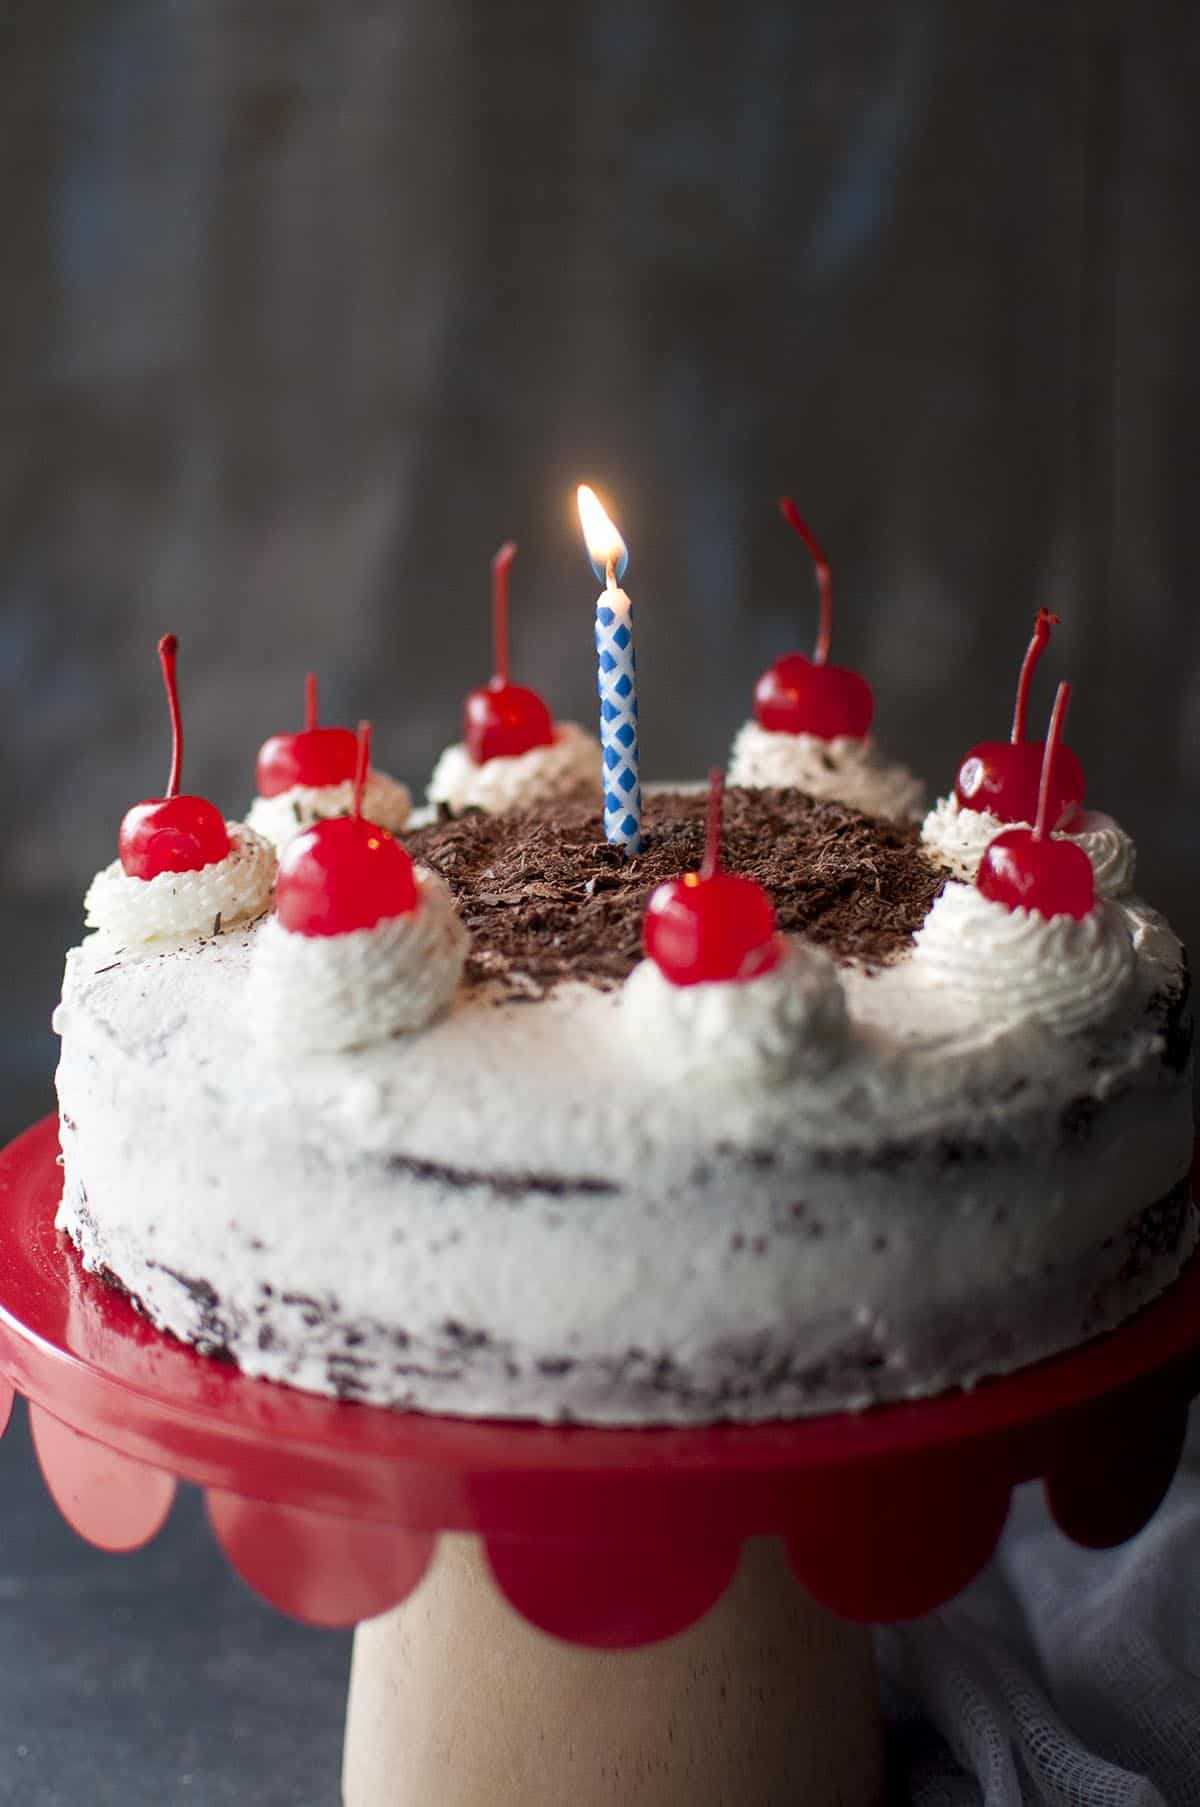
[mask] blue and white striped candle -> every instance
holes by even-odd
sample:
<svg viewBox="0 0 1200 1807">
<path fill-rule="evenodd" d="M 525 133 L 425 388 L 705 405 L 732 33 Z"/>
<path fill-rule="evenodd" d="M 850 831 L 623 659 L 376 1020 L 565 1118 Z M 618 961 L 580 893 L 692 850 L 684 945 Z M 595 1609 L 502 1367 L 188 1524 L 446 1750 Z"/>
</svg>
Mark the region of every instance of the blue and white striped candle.
<svg viewBox="0 0 1200 1807">
<path fill-rule="evenodd" d="M 631 857 L 642 851 L 636 664 L 631 600 L 618 583 L 628 564 L 628 551 L 620 534 L 589 487 L 581 484 L 576 495 L 589 558 L 594 571 L 606 584 L 596 604 L 595 638 L 597 651 L 605 831 L 608 842 Z"/>
</svg>

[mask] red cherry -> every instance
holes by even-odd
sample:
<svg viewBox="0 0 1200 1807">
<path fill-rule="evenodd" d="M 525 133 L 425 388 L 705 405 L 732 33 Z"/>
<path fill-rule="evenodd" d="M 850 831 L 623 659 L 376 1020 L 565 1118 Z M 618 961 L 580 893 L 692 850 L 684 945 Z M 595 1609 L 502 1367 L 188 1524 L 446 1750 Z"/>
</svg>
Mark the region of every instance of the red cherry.
<svg viewBox="0 0 1200 1807">
<path fill-rule="evenodd" d="M 814 560 L 821 610 L 817 642 L 812 659 L 800 654 L 784 655 L 760 677 L 754 692 L 754 710 L 757 721 L 767 731 L 797 734 L 807 733 L 823 739 L 846 737 L 861 739 L 868 733 L 875 709 L 871 687 L 857 671 L 827 664 L 832 626 L 832 581 L 829 565 L 822 548 L 788 496 L 780 501 L 781 513 L 806 544 Z"/>
<path fill-rule="evenodd" d="M 1082 919 L 1090 914 L 1096 901 L 1093 866 L 1083 849 L 1071 841 L 1049 839 L 1037 840 L 1030 829 L 1017 827 L 1002 831 L 988 846 L 978 871 L 977 884 L 983 895 L 1012 909 L 1019 907 L 1036 911 L 1047 917 L 1066 915 Z"/>
<path fill-rule="evenodd" d="M 384 829 L 362 818 L 361 809 L 369 766 L 371 729 L 364 721 L 358 732 L 353 815 L 320 821 L 291 840 L 280 858 L 276 890 L 278 922 L 291 932 L 309 936 L 329 936 L 372 927 L 384 919 L 409 914 L 417 908 L 419 900 L 413 862 L 406 849 Z"/>
<path fill-rule="evenodd" d="M 1019 675 L 1011 742 L 986 742 L 972 748 L 960 766 L 954 790 L 961 808 L 990 813 L 1005 822 L 1032 822 L 1038 806 L 1046 743 L 1024 740 L 1031 680 L 1058 617 L 1040 608 Z M 1052 828 L 1058 826 L 1083 801 L 1086 785 L 1084 770 L 1076 755 L 1065 745 L 1059 748 L 1048 805 L 1048 818 Z"/>
<path fill-rule="evenodd" d="M 796 734 L 807 733 L 826 740 L 840 737 L 865 738 L 875 712 L 872 691 L 866 680 L 852 669 L 818 664 L 801 654 L 787 654 L 778 659 L 759 679 L 754 692 L 754 715 L 764 730 Z"/>
<path fill-rule="evenodd" d="M 318 692 L 316 674 L 308 673 L 306 680 L 306 726 L 303 732 L 271 736 L 261 747 L 256 764 L 256 786 L 259 796 L 265 799 L 275 797 L 297 786 L 317 788 L 341 784 L 354 778 L 357 758 L 357 739 L 353 732 L 345 728 L 323 728 L 318 725 Z"/>
<path fill-rule="evenodd" d="M 471 759 L 478 765 L 500 756 L 512 757 L 555 742 L 555 727 L 549 708 L 535 690 L 509 682 L 508 611 L 509 573 L 517 548 L 511 540 L 500 547 L 492 561 L 493 595 L 493 630 L 495 674 L 487 685 L 472 690 L 466 698 L 464 714 L 464 738 Z"/>
<path fill-rule="evenodd" d="M 127 810 L 119 831 L 118 848 L 120 862 L 126 874 L 146 881 L 164 872 L 180 873 L 198 870 L 226 857 L 230 850 L 229 836 L 219 810 L 212 803 L 198 796 L 178 795 L 170 798 L 144 800 Z"/>
<path fill-rule="evenodd" d="M 1070 841 L 1049 839 L 1048 829 L 1053 825 L 1049 802 L 1054 793 L 1054 765 L 1063 750 L 1059 742 L 1070 695 L 1070 684 L 1059 685 L 1045 748 L 1040 792 L 1032 828 L 1009 828 L 994 838 L 985 851 L 975 882 L 984 896 L 1009 908 L 1033 910 L 1048 918 L 1064 915 L 1080 919 L 1089 916 L 1095 904 L 1095 885 L 1092 864 L 1082 848 Z"/>
<path fill-rule="evenodd" d="M 201 797 L 179 794 L 183 747 L 183 738 L 176 672 L 177 636 L 165 635 L 157 644 L 172 722 L 172 760 L 165 798 L 145 800 L 133 806 L 122 819 L 118 840 L 119 861 L 126 875 L 147 881 L 165 872 L 197 871 L 228 856 L 231 847 L 224 821 L 217 807 Z"/>
<path fill-rule="evenodd" d="M 493 680 L 486 686 L 472 690 L 466 698 L 464 714 L 464 737 L 470 757 L 479 766 L 499 756 L 516 756 L 536 748 L 553 744 L 555 737 L 554 723 L 547 705 L 533 689 Z"/>
<path fill-rule="evenodd" d="M 708 981 L 745 981 L 765 973 L 778 963 L 783 951 L 773 906 L 766 892 L 752 879 L 719 870 L 719 849 L 723 775 L 718 770 L 711 774 L 706 852 L 701 870 L 658 885 L 648 900 L 644 926 L 645 951 L 671 983 L 681 987 Z"/>
</svg>

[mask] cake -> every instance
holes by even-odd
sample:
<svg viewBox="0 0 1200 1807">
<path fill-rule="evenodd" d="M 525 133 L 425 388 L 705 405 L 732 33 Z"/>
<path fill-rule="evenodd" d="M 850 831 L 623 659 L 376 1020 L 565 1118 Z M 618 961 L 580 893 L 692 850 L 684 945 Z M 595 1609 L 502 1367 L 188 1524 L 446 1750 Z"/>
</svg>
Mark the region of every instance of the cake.
<svg viewBox="0 0 1200 1807">
<path fill-rule="evenodd" d="M 172 636 L 159 643 L 174 749 L 166 795 L 134 805 L 84 903 L 91 936 L 69 954 L 57 1015 L 63 1190 L 57 1221 L 90 1270 L 123 1289 L 158 1327 L 255 1375 L 351 1400 L 471 1416 L 643 1424 L 779 1419 L 932 1394 L 1036 1361 L 1115 1326 L 1173 1282 L 1193 1250 L 1190 985 L 1185 955 L 1168 924 L 1133 892 L 1134 844 L 1117 822 L 1085 807 L 1084 768 L 1062 738 L 1070 686 L 1060 683 L 1046 740 L 1025 737 L 1030 682 L 1055 620 L 1040 610 L 1020 674 L 1011 738 L 972 747 L 947 795 L 921 821 L 916 781 L 872 742 L 873 694 L 861 674 L 828 662 L 831 588 L 824 553 L 787 498 L 782 510 L 814 555 L 823 610 L 815 655 L 786 654 L 762 675 L 724 783 L 640 795 L 631 605 L 616 583 L 624 543 L 593 497 L 605 533 L 597 627 L 604 749 L 507 673 L 508 542 L 493 559 L 494 677 L 466 697 L 463 740 L 440 759 L 421 820 L 408 821 L 408 792 L 371 766 L 371 729 L 321 728 L 311 676 L 305 729 L 264 743 L 250 819 L 227 821 L 207 799 L 181 794 L 182 732 Z"/>
<path fill-rule="evenodd" d="M 643 955 L 644 907 L 656 883 L 697 867 L 704 843 L 705 798 L 688 790 L 647 797 L 645 854 L 632 862 L 605 844 L 596 803 L 561 798 L 498 814 L 446 815 L 408 838 L 417 888 L 441 927 L 408 963 L 429 989 L 419 1010 L 382 1040 L 363 973 L 373 942 L 311 950 L 310 971 L 277 963 L 278 925 L 261 893 L 244 887 L 240 920 L 179 904 L 204 872 L 173 878 L 174 906 L 139 943 L 109 921 L 70 954 L 58 1013 L 64 1194 L 58 1220 L 89 1268 L 124 1288 L 156 1325 L 257 1375 L 345 1398 L 458 1414 L 635 1424 L 765 1420 L 929 1394 L 1034 1361 L 1114 1326 L 1172 1282 L 1192 1250 L 1189 984 L 1183 950 L 1163 919 L 1126 889 L 1099 898 L 1084 920 L 998 906 L 923 840 L 921 829 L 786 788 L 744 788 L 726 796 L 724 863 L 769 893 L 782 937 L 777 964 L 748 982 L 674 985 Z"/>
</svg>

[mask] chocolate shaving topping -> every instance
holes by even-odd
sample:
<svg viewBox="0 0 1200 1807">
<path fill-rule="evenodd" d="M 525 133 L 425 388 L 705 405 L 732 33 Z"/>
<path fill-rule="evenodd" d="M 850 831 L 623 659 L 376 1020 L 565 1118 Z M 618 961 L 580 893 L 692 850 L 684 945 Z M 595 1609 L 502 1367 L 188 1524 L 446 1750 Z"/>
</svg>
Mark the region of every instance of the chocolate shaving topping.
<svg viewBox="0 0 1200 1807">
<path fill-rule="evenodd" d="M 649 892 L 661 881 L 698 868 L 703 857 L 706 801 L 702 794 L 660 792 L 645 800 L 646 851 L 631 861 L 606 844 L 599 810 L 588 802 L 558 802 L 494 817 L 475 811 L 406 835 L 411 854 L 447 880 L 473 938 L 467 982 L 503 981 L 511 995 L 537 997 L 565 978 L 584 980 L 606 990 L 624 979 L 641 957 L 642 917 Z M 838 804 L 818 802 L 795 790 L 732 789 L 726 792 L 722 859 L 726 869 L 754 877 L 772 896 L 782 930 L 817 942 L 838 959 L 878 967 L 905 951 L 946 879 L 920 850 L 918 828 L 877 819 Z"/>
</svg>

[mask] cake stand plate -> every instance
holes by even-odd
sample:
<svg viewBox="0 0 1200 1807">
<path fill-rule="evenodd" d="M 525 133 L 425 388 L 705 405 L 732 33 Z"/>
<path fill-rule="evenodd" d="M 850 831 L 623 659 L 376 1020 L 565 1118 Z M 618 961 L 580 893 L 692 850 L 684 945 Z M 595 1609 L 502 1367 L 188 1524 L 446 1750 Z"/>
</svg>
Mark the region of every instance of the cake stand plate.
<svg viewBox="0 0 1200 1807">
<path fill-rule="evenodd" d="M 1177 1465 L 1189 1401 L 1200 1389 L 1200 1260 L 1129 1325 L 1077 1350 L 964 1393 L 858 1413 L 764 1426 L 626 1430 L 450 1420 L 332 1401 L 250 1378 L 155 1331 L 122 1294 L 88 1275 L 53 1223 L 59 1192 L 56 1121 L 44 1119 L 0 1154 L 0 1425 L 17 1390 L 28 1399 L 38 1459 L 57 1506 L 82 1536 L 105 1549 L 131 1549 L 152 1538 L 169 1513 L 177 1477 L 204 1487 L 214 1532 L 236 1570 L 272 1604 L 313 1624 L 395 1623 L 429 1569 L 435 1570 L 412 1604 L 439 1599 L 438 1626 L 499 1607 L 491 1577 L 534 1639 L 503 1676 L 524 1675 L 539 1696 L 611 1740 L 616 1698 L 569 1663 L 674 1637 L 681 1650 L 713 1624 L 741 1685 L 789 1644 L 836 1682 L 842 1727 L 864 1643 L 854 1626 L 915 1616 L 947 1600 L 977 1573 L 997 1542 L 1014 1484 L 1039 1476 L 1062 1530 L 1087 1546 L 1113 1545 L 1136 1532 L 1155 1510 Z M 354 1673 L 361 1711 L 352 1702 L 347 1801 L 417 1801 L 350 1757 L 381 1749 L 383 1720 L 393 1725 L 415 1649 L 411 1618 Z M 682 1668 L 652 1677 L 660 1705 L 674 1686 L 696 1743 L 709 1707 L 700 1678 L 712 1668 L 693 1651 Z M 879 1774 L 866 1757 L 860 1778 L 835 1773 L 828 1752 L 814 1771 L 787 1770 L 788 1783 L 868 1801 Z M 695 1776 L 671 1791 L 588 1793 L 579 1777 L 556 1775 L 545 1799 L 702 1801 Z M 455 1786 L 431 1769 L 421 1784 L 443 1802 L 508 1799 L 458 1760 Z M 746 1631 L 770 1618 L 787 1586 L 785 1568 L 804 1585 L 789 1591 L 808 1605 L 749 1648 Z M 423 1681 L 450 1660 L 424 1618 Z M 557 1657 L 555 1693 L 541 1640 L 528 1626 L 577 1648 Z M 723 1751 L 745 1782 L 745 1751 L 723 1734 Z M 703 1773 L 713 1776 L 723 1753 L 705 1751 Z M 646 1648 L 616 1664 L 662 1661 Z M 783 1772 L 771 1771 L 760 1798 L 770 1800 Z M 660 1712 L 636 1749 L 663 1731 Z"/>
</svg>

